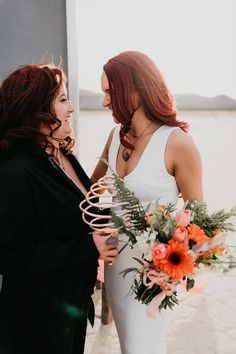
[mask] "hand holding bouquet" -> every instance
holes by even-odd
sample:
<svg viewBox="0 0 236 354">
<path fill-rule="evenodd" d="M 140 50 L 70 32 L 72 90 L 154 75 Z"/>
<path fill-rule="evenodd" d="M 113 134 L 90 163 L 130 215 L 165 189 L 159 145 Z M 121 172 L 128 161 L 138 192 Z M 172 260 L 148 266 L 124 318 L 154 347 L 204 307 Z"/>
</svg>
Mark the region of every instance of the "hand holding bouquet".
<svg viewBox="0 0 236 354">
<path fill-rule="evenodd" d="M 136 299 L 147 305 L 147 312 L 149 316 L 154 317 L 158 309 L 172 307 L 178 303 L 177 292 L 177 286 L 181 284 L 188 290 L 194 287 L 194 276 L 202 269 L 211 269 L 223 267 L 224 272 L 236 266 L 236 261 L 230 253 L 230 248 L 225 242 L 227 231 L 233 231 L 233 224 L 228 220 L 236 214 L 236 208 L 232 208 L 228 213 L 222 210 L 209 215 L 206 204 L 195 200 L 185 203 L 183 210 L 176 211 L 174 204 L 162 205 L 156 205 L 152 210 L 145 210 L 136 196 L 127 188 L 122 180 L 113 172 L 112 176 L 105 176 L 92 186 L 84 201 L 80 205 L 83 212 L 84 221 L 90 225 L 95 230 L 105 226 L 113 228 L 120 233 L 127 234 L 127 242 L 121 250 L 128 245 L 137 244 L 142 254 L 142 259 L 135 258 L 138 267 L 131 267 L 122 271 L 124 277 L 131 272 L 135 273 L 132 289 Z M 93 208 L 110 210 L 110 214 L 101 215 L 89 211 Z M 100 194 L 100 190 L 109 192 L 110 197 L 109 201 Z M 88 204 L 85 208 L 83 203 Z M 88 216 L 93 219 L 88 220 Z"/>
<path fill-rule="evenodd" d="M 194 275 L 202 269 L 213 269 L 224 265 L 224 272 L 236 266 L 235 260 L 230 254 L 230 250 L 225 241 L 227 231 L 233 231 L 233 224 L 228 220 L 236 214 L 236 208 L 232 208 L 229 212 L 221 210 L 210 215 L 205 204 L 196 200 L 191 201 L 185 204 L 182 210 L 177 211 L 172 204 L 164 205 L 158 205 L 146 212 L 135 195 L 127 189 L 117 175 L 113 174 L 114 182 L 117 189 L 116 197 L 123 207 L 123 217 L 117 216 L 114 209 L 111 213 L 115 226 L 129 237 L 128 243 L 136 243 L 142 253 L 142 259 L 136 259 L 137 267 L 128 268 L 121 272 L 124 277 L 131 272 L 136 273 L 132 289 L 136 299 L 148 305 L 147 312 L 149 316 L 154 317 L 158 309 L 172 307 L 178 303 L 177 292 L 177 287 L 180 283 L 188 290 L 194 287 Z"/>
</svg>

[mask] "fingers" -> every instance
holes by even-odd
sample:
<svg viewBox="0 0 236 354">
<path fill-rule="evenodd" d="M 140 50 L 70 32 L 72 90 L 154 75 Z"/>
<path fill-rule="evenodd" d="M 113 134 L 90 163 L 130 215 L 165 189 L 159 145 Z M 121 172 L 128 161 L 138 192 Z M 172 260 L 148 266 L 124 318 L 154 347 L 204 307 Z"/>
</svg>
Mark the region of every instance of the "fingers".
<svg viewBox="0 0 236 354">
<path fill-rule="evenodd" d="M 110 236 L 110 237 L 106 239 L 106 244 L 109 245 L 113 245 L 117 243 L 118 243 L 118 237 L 116 236 Z"/>
<path fill-rule="evenodd" d="M 103 229 L 95 231 L 94 230 L 94 234 L 99 235 L 104 237 L 109 236 L 113 236 L 117 235 L 119 229 L 115 228 L 117 229 L 112 228 L 114 229 L 110 228 L 103 228 Z"/>
<path fill-rule="evenodd" d="M 96 246 L 100 254 L 100 258 L 104 260 L 106 264 L 110 264 L 114 261 L 118 254 L 118 237 L 114 235 L 116 235 L 117 231 L 113 229 L 107 229 L 109 228 L 93 232 L 93 238 Z"/>
<path fill-rule="evenodd" d="M 118 255 L 118 249 L 116 248 L 114 249 L 113 249 L 109 251 L 104 255 L 103 254 L 104 258 L 103 260 L 104 260 L 106 264 L 113 264 L 113 263 Z"/>
<path fill-rule="evenodd" d="M 103 252 L 102 250 L 100 253 L 100 259 L 105 260 L 103 261 L 107 264 L 112 264 L 115 260 L 118 255 L 118 250 L 117 248 L 113 248 L 113 249 Z"/>
</svg>

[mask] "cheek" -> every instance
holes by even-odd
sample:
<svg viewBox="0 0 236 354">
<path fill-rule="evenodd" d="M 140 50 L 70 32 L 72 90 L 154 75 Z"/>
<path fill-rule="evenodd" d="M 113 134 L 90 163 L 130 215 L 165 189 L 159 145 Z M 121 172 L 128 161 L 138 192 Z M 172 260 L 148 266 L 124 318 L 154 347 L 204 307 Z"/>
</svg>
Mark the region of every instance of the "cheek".
<svg viewBox="0 0 236 354">
<path fill-rule="evenodd" d="M 58 119 L 61 119 L 59 120 L 64 121 L 67 111 L 65 108 L 66 107 L 62 107 L 58 108 L 55 112 L 55 113 Z"/>
</svg>

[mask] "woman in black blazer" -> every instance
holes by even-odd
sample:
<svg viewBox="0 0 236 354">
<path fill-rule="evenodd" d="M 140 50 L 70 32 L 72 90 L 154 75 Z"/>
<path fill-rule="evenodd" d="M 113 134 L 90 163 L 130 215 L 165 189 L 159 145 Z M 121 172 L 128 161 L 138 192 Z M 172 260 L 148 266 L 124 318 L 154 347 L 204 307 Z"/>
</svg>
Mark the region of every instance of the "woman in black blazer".
<svg viewBox="0 0 236 354">
<path fill-rule="evenodd" d="M 90 181 L 77 160 L 71 151 L 73 141 L 70 137 L 71 129 L 70 121 L 74 108 L 68 99 L 65 84 L 65 77 L 61 68 L 50 65 L 27 65 L 19 68 L 4 80 L 0 89 L 0 268 L 1 280 L 0 303 L 0 354 L 79 354 L 84 352 L 87 317 L 93 325 L 94 310 L 91 298 L 97 274 L 97 261 L 99 254 L 107 262 L 111 262 L 117 254 L 117 244 L 107 245 L 106 240 L 109 236 L 101 237 L 102 232 L 92 232 L 82 220 L 79 205 L 90 186 Z"/>
</svg>

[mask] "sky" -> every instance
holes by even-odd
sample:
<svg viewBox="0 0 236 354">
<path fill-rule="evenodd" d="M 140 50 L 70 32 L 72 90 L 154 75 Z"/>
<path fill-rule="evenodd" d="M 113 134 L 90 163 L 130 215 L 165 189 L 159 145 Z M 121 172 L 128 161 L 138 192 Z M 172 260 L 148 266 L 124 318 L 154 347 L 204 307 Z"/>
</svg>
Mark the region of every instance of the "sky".
<svg viewBox="0 0 236 354">
<path fill-rule="evenodd" d="M 79 87 L 101 93 L 100 78 L 103 66 L 109 58 L 125 50 L 136 50 L 144 52 L 153 59 L 165 77 L 169 87 L 173 93 L 193 93 L 211 97 L 220 94 L 224 94 L 236 99 L 236 0 L 78 0 L 78 17 L 77 21 L 79 61 Z"/>
</svg>

